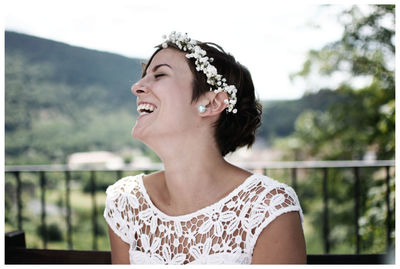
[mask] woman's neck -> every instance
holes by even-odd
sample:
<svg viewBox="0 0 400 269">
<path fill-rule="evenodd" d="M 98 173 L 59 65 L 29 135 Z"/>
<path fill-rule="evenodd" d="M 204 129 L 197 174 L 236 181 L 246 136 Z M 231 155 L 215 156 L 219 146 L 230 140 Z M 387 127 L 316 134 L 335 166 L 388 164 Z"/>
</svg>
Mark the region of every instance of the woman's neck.
<svg viewBox="0 0 400 269">
<path fill-rule="evenodd" d="M 180 212 L 191 212 L 209 204 L 232 188 L 230 184 L 238 184 L 232 178 L 239 169 L 225 161 L 216 144 L 212 139 L 200 135 L 196 137 L 184 138 L 175 137 L 164 141 L 159 141 L 158 144 L 153 147 L 164 164 L 165 170 L 160 177 L 163 192 L 162 196 L 165 203 L 176 209 Z"/>
</svg>

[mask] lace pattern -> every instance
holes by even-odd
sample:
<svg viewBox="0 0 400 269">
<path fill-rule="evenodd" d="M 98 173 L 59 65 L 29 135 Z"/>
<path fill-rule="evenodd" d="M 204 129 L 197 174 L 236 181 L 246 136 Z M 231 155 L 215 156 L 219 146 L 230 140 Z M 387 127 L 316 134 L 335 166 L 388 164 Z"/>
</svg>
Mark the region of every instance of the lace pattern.
<svg viewBox="0 0 400 269">
<path fill-rule="evenodd" d="M 130 245 L 129 255 L 131 264 L 186 264 L 190 263 L 223 264 L 250 264 L 255 244 L 260 233 L 268 224 L 281 214 L 292 211 L 298 211 L 303 223 L 303 214 L 296 194 L 292 188 L 284 184 L 262 175 L 254 174 L 224 198 L 217 202 L 193 213 L 181 216 L 168 216 L 154 206 L 143 185 L 143 174 L 125 177 L 108 187 L 104 216 L 111 229 L 124 241 Z"/>
</svg>

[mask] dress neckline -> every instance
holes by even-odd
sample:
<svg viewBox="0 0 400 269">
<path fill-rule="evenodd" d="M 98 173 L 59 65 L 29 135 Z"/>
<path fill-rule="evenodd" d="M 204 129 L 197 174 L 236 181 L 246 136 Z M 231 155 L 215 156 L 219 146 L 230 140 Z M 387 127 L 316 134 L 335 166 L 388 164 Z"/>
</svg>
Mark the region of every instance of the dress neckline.
<svg viewBox="0 0 400 269">
<path fill-rule="evenodd" d="M 187 214 L 174 216 L 169 215 L 160 210 L 157 206 L 154 205 L 149 195 L 148 194 L 143 182 L 143 176 L 146 174 L 142 173 L 138 175 L 138 179 L 139 185 L 142 190 L 142 194 L 144 195 L 144 198 L 151 208 L 161 217 L 165 219 L 176 220 L 182 221 L 187 220 L 206 212 L 212 208 L 217 206 L 219 204 L 224 203 L 238 193 L 239 193 L 243 186 L 244 186 L 254 178 L 258 177 L 258 174 L 252 174 L 249 176 L 240 184 L 225 196 L 219 200 L 209 205 Z"/>
</svg>

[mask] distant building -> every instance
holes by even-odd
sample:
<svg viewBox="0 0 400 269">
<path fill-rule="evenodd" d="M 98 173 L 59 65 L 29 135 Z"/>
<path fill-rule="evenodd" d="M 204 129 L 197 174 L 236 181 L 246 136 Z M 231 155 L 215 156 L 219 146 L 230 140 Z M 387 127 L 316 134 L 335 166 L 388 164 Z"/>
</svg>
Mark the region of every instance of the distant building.
<svg viewBox="0 0 400 269">
<path fill-rule="evenodd" d="M 121 168 L 124 164 L 123 158 L 113 153 L 104 151 L 98 151 L 96 152 L 82 152 L 71 154 L 68 159 L 68 164 L 70 168 L 75 169 L 98 167 L 110 169 L 116 169 Z"/>
<path fill-rule="evenodd" d="M 265 163 L 269 162 L 280 161 L 283 155 L 282 151 L 271 148 L 263 147 L 265 148 L 257 147 L 253 147 L 249 149 L 246 147 L 242 147 L 235 151 L 236 152 L 231 153 L 226 156 L 226 160 L 232 163 L 239 165 L 244 165 L 250 163 L 260 163 L 264 162 Z"/>
</svg>

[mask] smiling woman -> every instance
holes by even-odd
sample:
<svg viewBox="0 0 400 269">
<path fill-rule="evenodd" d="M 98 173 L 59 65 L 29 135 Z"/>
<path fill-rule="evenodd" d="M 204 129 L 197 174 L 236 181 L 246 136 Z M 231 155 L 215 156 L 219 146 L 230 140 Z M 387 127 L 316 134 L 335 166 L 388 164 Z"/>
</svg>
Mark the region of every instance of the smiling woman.
<svg viewBox="0 0 400 269">
<path fill-rule="evenodd" d="M 251 173 L 227 162 L 223 157 L 239 147 L 252 145 L 261 120 L 261 107 L 255 97 L 251 76 L 248 70 L 216 44 L 196 41 L 185 35 L 173 32 L 151 57 L 140 80 L 132 86 L 132 91 L 137 97 L 137 108 L 140 114 L 132 131 L 132 135 L 150 147 L 164 163 L 165 170 L 147 175 L 142 174 L 121 179 L 107 189 L 107 197 L 104 217 L 108 223 L 113 263 L 151 263 L 174 264 L 203 263 L 306 263 L 306 257 L 302 223 L 303 215 L 297 196 L 292 188 L 265 176 Z"/>
</svg>

